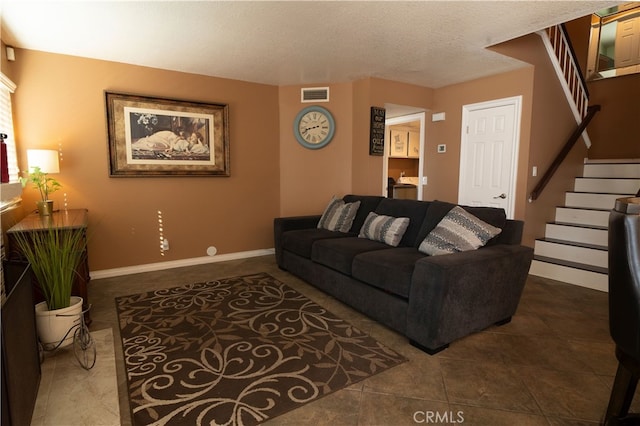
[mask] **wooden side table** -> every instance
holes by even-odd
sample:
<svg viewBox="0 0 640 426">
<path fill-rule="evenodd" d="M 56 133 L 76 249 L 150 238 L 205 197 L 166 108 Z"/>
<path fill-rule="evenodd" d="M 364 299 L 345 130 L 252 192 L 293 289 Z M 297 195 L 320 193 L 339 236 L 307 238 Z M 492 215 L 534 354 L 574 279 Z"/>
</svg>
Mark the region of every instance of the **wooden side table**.
<svg viewBox="0 0 640 426">
<path fill-rule="evenodd" d="M 70 209 L 57 211 L 50 216 L 41 216 L 37 213 L 30 214 L 7 231 L 10 253 L 10 258 L 22 258 L 17 245 L 12 234 L 20 232 L 27 233 L 40 231 L 52 228 L 61 230 L 68 229 L 83 229 L 85 232 L 85 239 L 88 225 L 88 211 L 85 209 Z M 83 310 L 87 309 L 89 305 L 88 296 L 88 285 L 90 278 L 88 259 L 87 245 L 85 243 L 85 249 L 83 259 L 78 267 L 77 271 L 76 279 L 73 286 L 72 295 L 83 297 Z M 34 294 L 35 304 L 44 300 L 37 287 Z M 85 314 L 85 320 L 88 326 L 91 322 L 90 313 L 88 310 Z"/>
</svg>

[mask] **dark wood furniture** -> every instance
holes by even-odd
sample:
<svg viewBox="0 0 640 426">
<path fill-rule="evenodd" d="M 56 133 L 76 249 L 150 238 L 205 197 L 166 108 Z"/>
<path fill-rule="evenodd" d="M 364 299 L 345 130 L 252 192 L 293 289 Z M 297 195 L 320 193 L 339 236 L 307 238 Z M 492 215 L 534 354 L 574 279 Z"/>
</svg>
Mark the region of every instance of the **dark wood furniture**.
<svg viewBox="0 0 640 426">
<path fill-rule="evenodd" d="M 1 425 L 30 425 L 36 400 L 41 377 L 40 362 L 36 331 L 33 295 L 31 284 L 31 275 L 27 264 L 11 262 L 3 262 L 3 272 L 7 298 L 2 302 L 1 317 L 1 351 L 2 355 L 1 376 L 1 396 L 2 400 L 1 415 Z"/>
<path fill-rule="evenodd" d="M 52 216 L 41 216 L 37 213 L 30 214 L 21 221 L 9 229 L 7 233 L 10 249 L 10 259 L 20 259 L 21 256 L 16 244 L 12 235 L 19 232 L 35 232 L 45 230 L 52 227 L 56 229 L 81 229 L 85 230 L 85 238 L 88 225 L 88 211 L 85 209 L 69 209 L 54 212 Z M 86 311 L 85 320 L 88 326 L 91 322 L 90 313 L 87 309 L 89 305 L 88 294 L 88 284 L 90 279 L 87 248 L 85 252 L 82 260 L 77 270 L 76 278 L 71 295 L 83 297 L 83 310 Z M 34 287 L 34 298 L 35 304 L 44 300 L 36 285 Z"/>
</svg>

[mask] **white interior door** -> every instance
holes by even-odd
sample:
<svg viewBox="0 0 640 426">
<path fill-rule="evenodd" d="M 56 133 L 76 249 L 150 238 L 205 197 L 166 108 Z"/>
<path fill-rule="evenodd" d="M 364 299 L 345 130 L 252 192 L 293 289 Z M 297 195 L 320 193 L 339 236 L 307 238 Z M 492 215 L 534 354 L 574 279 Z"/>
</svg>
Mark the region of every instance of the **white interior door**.
<svg viewBox="0 0 640 426">
<path fill-rule="evenodd" d="M 465 205 L 498 207 L 504 209 L 508 218 L 513 218 L 515 197 L 515 189 L 521 108 L 521 96 L 500 100 L 463 106 L 460 172 L 459 197 L 458 203 Z"/>
</svg>

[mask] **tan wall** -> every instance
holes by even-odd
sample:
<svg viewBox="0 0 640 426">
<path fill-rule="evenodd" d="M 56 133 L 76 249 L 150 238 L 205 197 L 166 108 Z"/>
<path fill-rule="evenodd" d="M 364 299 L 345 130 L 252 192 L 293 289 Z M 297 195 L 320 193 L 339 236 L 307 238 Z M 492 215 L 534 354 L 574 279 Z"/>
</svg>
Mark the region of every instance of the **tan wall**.
<svg viewBox="0 0 640 426">
<path fill-rule="evenodd" d="M 336 125 L 336 130 L 332 142 L 320 149 L 308 149 L 298 143 L 293 132 L 293 121 L 300 110 L 315 103 L 300 103 L 300 91 L 302 87 L 324 87 L 328 84 L 319 84 L 300 86 L 287 86 L 279 88 L 280 98 L 280 187 L 281 201 L 280 212 L 281 216 L 316 214 L 322 211 L 333 195 L 340 197 L 352 191 L 351 179 L 352 145 L 352 104 L 351 84 L 330 84 L 330 102 L 316 104 L 328 109 L 334 118 Z"/>
<path fill-rule="evenodd" d="M 528 171 L 535 165 L 538 169 L 538 177 L 533 177 L 529 174 L 524 195 L 528 196 L 577 126 L 554 70 L 538 35 L 532 34 L 497 46 L 495 50 L 534 65 L 533 94 Z M 545 224 L 554 220 L 555 207 L 564 204 L 565 192 L 573 189 L 574 178 L 582 173 L 583 160 L 587 155 L 587 149 L 581 138 L 576 144 L 538 200 L 526 204 L 523 243 L 532 246 L 535 239 L 544 236 Z"/>
<path fill-rule="evenodd" d="M 590 93 L 590 105 L 601 105 L 602 109 L 594 118 L 587 129 L 592 145 L 588 152 L 588 157 L 592 159 L 640 158 L 640 101 L 640 74 L 630 75 L 588 82 L 587 86 Z M 590 27 L 590 15 L 567 23 L 566 27 L 579 63 L 584 71 L 586 68 Z"/>
<path fill-rule="evenodd" d="M 460 165 L 462 116 L 462 107 L 466 105 L 522 95 L 521 131 L 516 183 L 516 196 L 514 218 L 523 219 L 526 206 L 526 184 L 527 178 L 531 107 L 533 84 L 533 68 L 526 67 L 515 71 L 442 88 L 435 91 L 434 113 L 444 112 L 446 116 L 445 121 L 434 122 L 427 120 L 424 173 L 428 178 L 428 184 L 425 188 L 425 200 L 435 199 L 452 202 L 458 202 L 459 169 Z M 437 153 L 437 144 L 446 144 L 446 153 Z"/>
<path fill-rule="evenodd" d="M 305 87 L 325 87 L 327 83 L 301 86 L 280 87 L 280 123 L 281 215 L 286 216 L 291 215 L 314 214 L 320 213 L 333 195 L 340 196 L 349 193 L 382 195 L 383 156 L 369 156 L 370 107 L 375 106 L 384 107 L 385 102 L 427 109 L 431 99 L 432 89 L 385 80 L 368 78 L 351 83 L 330 84 L 330 102 L 321 104 L 331 112 L 336 122 L 336 132 L 332 141 L 324 148 L 317 150 L 307 149 L 298 144 L 293 134 L 293 120 L 299 111 L 310 104 L 300 102 L 300 88 Z"/>
<path fill-rule="evenodd" d="M 592 122 L 588 127 L 588 132 L 593 144 L 588 153 L 588 157 L 593 159 L 640 158 L 640 100 L 640 74 L 635 74 L 590 82 L 588 85 L 590 93 L 590 105 L 601 105 L 602 109 L 594 118 Z"/>
<path fill-rule="evenodd" d="M 16 50 L 18 60 L 10 64 L 12 76 L 18 86 L 15 96 L 14 115 L 21 168 L 26 168 L 26 148 L 60 148 L 63 154 L 59 179 L 65 188 L 51 197 L 61 206 L 65 195 L 69 208 L 88 208 L 90 217 L 89 261 L 91 270 L 97 270 L 204 256 L 208 246 L 215 245 L 221 254 L 273 247 L 272 219 L 279 214 L 279 111 L 277 87 L 39 52 L 26 50 Z M 229 104 L 231 177 L 110 178 L 108 172 L 108 153 L 104 90 L 208 102 Z M 157 211 L 162 211 L 165 237 L 170 241 L 170 249 L 165 256 L 160 256 Z M 31 210 L 36 198 L 35 190 L 25 190 L 24 207 Z"/>
<path fill-rule="evenodd" d="M 61 148 L 64 155 L 59 178 L 66 188 L 52 197 L 61 203 L 66 195 L 69 208 L 87 207 L 90 211 L 91 223 L 90 263 L 94 270 L 205 256 L 206 247 L 214 244 L 221 254 L 272 247 L 272 219 L 277 216 L 319 213 L 332 195 L 382 193 L 383 157 L 368 155 L 370 107 L 390 103 L 427 109 L 425 171 L 428 181 L 423 198 L 457 202 L 460 153 L 460 136 L 463 105 L 523 95 L 515 218 L 526 219 L 525 242 L 530 245 L 540 235 L 572 179 L 551 186 L 540 201 L 530 205 L 526 200 L 537 179 L 529 176 L 533 164 L 542 173 L 575 125 L 542 51 L 539 36 L 528 36 L 502 45 L 495 49 L 533 64 L 508 73 L 438 89 L 432 89 L 368 77 L 351 83 L 330 84 L 331 102 L 324 104 L 334 115 L 337 129 L 333 141 L 321 150 L 309 150 L 296 143 L 292 128 L 294 116 L 306 105 L 300 102 L 300 86 L 277 87 L 24 50 L 18 50 L 18 61 L 9 64 L 7 72 L 19 86 L 15 99 L 15 116 L 19 155 L 24 165 L 26 148 Z M 230 104 L 231 178 L 109 178 L 104 90 Z M 162 258 L 158 245 L 157 210 L 162 211 L 171 250 Z M 574 176 L 584 154 L 578 147 L 559 176 Z M 36 197 L 33 191 L 25 191 L 25 205 L 30 210 Z M 446 122 L 431 122 L 430 113 L 446 112 Z M 436 154 L 436 145 L 447 143 L 447 154 Z"/>
<path fill-rule="evenodd" d="M 354 122 L 353 145 L 353 188 L 355 193 L 378 195 L 386 194 L 386 182 L 383 182 L 383 156 L 369 156 L 370 110 L 371 106 L 383 107 L 387 104 L 403 105 L 427 110 L 431 109 L 434 97 L 434 89 L 375 78 L 368 78 L 354 84 Z"/>
</svg>

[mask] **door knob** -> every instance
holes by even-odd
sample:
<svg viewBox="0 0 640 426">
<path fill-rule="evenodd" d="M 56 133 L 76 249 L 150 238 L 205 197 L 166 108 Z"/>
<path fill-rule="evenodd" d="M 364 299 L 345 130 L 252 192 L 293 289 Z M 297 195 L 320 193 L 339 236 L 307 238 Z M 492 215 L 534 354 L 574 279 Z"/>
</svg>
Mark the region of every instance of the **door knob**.
<svg viewBox="0 0 640 426">
<path fill-rule="evenodd" d="M 505 193 L 503 193 L 498 196 L 492 198 L 497 199 L 499 198 L 502 199 L 506 199 L 507 197 Z"/>
</svg>

